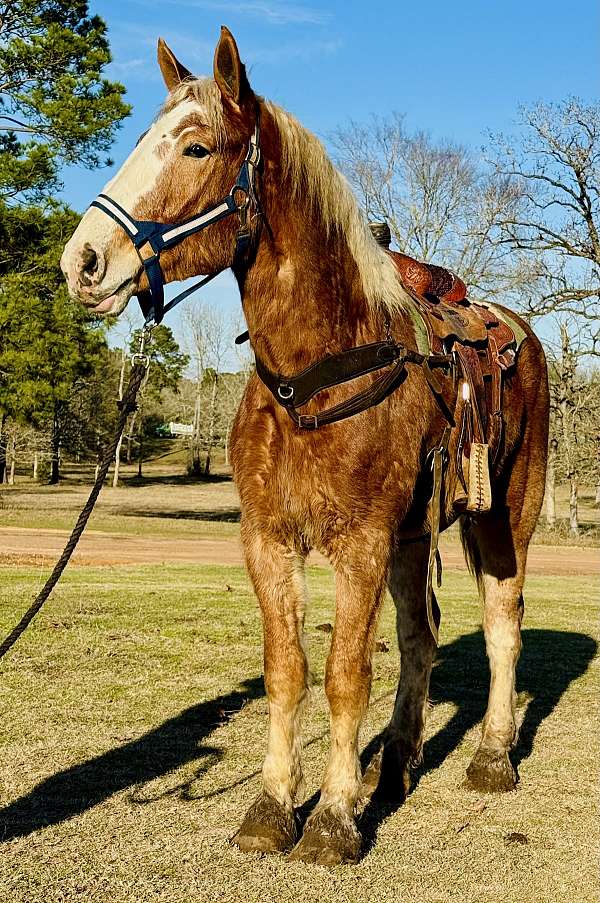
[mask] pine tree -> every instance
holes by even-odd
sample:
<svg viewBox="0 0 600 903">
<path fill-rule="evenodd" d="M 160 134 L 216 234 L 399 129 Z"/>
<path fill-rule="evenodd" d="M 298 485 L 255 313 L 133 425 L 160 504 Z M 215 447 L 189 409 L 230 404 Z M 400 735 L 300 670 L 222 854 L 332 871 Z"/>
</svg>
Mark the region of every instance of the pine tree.
<svg viewBox="0 0 600 903">
<path fill-rule="evenodd" d="M 106 156 L 115 132 L 130 109 L 123 101 L 124 87 L 103 77 L 103 71 L 111 60 L 104 21 L 98 16 L 89 16 L 87 0 L 3 0 L 0 4 L 0 199 L 11 202 L 40 200 L 55 191 L 60 185 L 60 167 L 66 163 L 78 163 L 93 169 L 108 162 Z"/>
<path fill-rule="evenodd" d="M 30 209 L 0 219 L 0 238 L 10 242 L 15 231 L 24 231 L 31 243 L 28 251 L 23 244 L 20 254 L 20 271 L 0 267 L 0 421 L 9 418 L 38 426 L 52 419 L 52 453 L 51 482 L 58 482 L 60 449 L 68 405 L 79 380 L 90 375 L 105 345 L 104 328 L 94 323 L 84 309 L 69 298 L 58 264 L 65 231 L 72 229 L 74 218 L 73 212 L 58 210 L 46 217 Z"/>
<path fill-rule="evenodd" d="M 123 101 L 124 86 L 106 79 L 102 73 L 111 59 L 104 21 L 90 14 L 85 0 L 0 0 L 0 481 L 4 472 L 2 431 L 7 418 L 39 427 L 51 419 L 53 454 L 51 481 L 58 481 L 59 452 L 72 400 L 84 380 L 91 378 L 105 344 L 104 331 L 68 298 L 59 266 L 61 250 L 77 223 L 77 215 L 55 201 L 53 195 L 60 186 L 60 167 L 73 162 L 92 168 L 108 163 L 107 153 L 117 128 L 130 109 Z"/>
</svg>

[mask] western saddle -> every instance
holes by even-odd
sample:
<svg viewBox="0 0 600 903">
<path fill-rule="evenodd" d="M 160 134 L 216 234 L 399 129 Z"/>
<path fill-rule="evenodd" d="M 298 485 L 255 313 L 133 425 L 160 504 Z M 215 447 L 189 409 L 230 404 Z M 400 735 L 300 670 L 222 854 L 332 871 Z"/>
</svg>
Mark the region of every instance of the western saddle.
<svg viewBox="0 0 600 903">
<path fill-rule="evenodd" d="M 479 304 L 468 301 L 466 284 L 449 270 L 415 260 L 407 255 L 389 250 L 391 238 L 388 223 L 371 223 L 372 234 L 390 256 L 398 272 L 400 280 L 414 302 L 409 308 L 419 352 L 423 354 L 452 355 L 455 374 L 462 381 L 454 412 L 440 442 L 431 452 L 432 490 L 428 511 L 429 533 L 429 553 L 426 588 L 426 606 L 429 625 L 436 644 L 439 640 L 439 612 L 433 593 L 433 572 L 436 567 L 438 587 L 441 582 L 441 562 L 438 549 L 444 476 L 451 431 L 459 430 L 455 450 L 456 484 L 452 501 L 455 514 L 486 512 L 491 506 L 490 464 L 494 464 L 501 446 L 503 425 L 502 404 L 502 385 L 504 373 L 514 366 L 518 349 L 526 335 L 519 321 L 507 311 L 488 304 Z"/>
<path fill-rule="evenodd" d="M 488 510 L 491 505 L 489 466 L 497 457 L 502 437 L 502 381 L 504 372 L 513 367 L 518 349 L 526 335 L 520 323 L 507 312 L 494 307 L 469 301 L 465 283 L 453 273 L 441 267 L 420 262 L 404 254 L 390 250 L 391 235 L 387 223 L 371 223 L 371 229 L 375 238 L 391 257 L 403 285 L 415 303 L 411 313 L 419 350 L 425 353 L 452 354 L 462 382 L 462 398 L 457 400 L 459 436 L 456 449 L 456 469 L 459 481 L 454 501 L 455 510 L 477 513 Z"/>
</svg>

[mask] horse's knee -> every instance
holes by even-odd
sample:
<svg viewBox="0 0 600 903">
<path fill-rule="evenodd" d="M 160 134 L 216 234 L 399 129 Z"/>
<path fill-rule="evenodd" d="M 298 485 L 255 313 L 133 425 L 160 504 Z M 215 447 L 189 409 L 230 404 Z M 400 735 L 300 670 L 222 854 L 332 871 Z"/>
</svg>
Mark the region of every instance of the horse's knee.
<svg viewBox="0 0 600 903">
<path fill-rule="evenodd" d="M 308 665 L 304 653 L 299 649 L 295 653 L 289 654 L 275 653 L 265 654 L 265 663 L 264 676 L 266 693 L 270 700 L 275 701 L 284 708 L 290 708 L 299 704 L 306 693 L 308 686 Z"/>
<path fill-rule="evenodd" d="M 348 712 L 362 712 L 366 706 L 370 690 L 372 672 L 371 655 L 363 651 L 361 655 L 351 657 L 332 651 L 327 662 L 325 678 L 325 690 L 331 713 L 333 717 Z"/>
</svg>

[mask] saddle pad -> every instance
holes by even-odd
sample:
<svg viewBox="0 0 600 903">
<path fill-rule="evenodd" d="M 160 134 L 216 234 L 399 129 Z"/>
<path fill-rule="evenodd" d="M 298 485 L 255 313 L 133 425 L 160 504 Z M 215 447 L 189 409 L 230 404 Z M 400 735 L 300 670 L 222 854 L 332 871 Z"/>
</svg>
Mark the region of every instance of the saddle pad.
<svg viewBox="0 0 600 903">
<path fill-rule="evenodd" d="M 514 349 L 516 353 L 528 335 L 522 325 L 519 316 L 505 309 L 490 303 L 484 306 L 492 312 L 505 327 L 513 333 L 514 338 L 507 340 L 504 338 L 505 345 L 502 344 L 503 337 L 509 334 L 502 331 L 499 333 L 495 331 L 495 335 L 499 352 L 502 353 L 512 342 L 516 343 Z M 485 305 L 478 305 L 482 307 Z"/>
<path fill-rule="evenodd" d="M 429 337 L 430 349 L 436 353 L 448 353 L 455 342 L 462 345 L 471 345 L 482 346 L 486 344 L 489 329 L 480 314 L 472 305 L 459 307 L 441 302 L 433 303 L 413 295 L 419 312 L 426 325 Z"/>
</svg>

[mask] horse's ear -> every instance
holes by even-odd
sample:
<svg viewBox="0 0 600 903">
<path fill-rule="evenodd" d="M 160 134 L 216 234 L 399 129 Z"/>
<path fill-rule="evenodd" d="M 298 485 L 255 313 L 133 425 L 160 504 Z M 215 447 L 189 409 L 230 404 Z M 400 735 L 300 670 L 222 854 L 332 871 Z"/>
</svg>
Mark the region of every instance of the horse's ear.
<svg viewBox="0 0 600 903">
<path fill-rule="evenodd" d="M 226 27 L 222 26 L 219 42 L 215 51 L 214 62 L 214 78 L 221 92 L 224 101 L 238 110 L 243 106 L 244 102 L 252 93 L 246 74 L 245 68 L 240 59 L 238 48 L 232 34 Z"/>
<path fill-rule="evenodd" d="M 162 38 L 159 38 L 158 42 L 157 55 L 159 66 L 168 91 L 172 91 L 184 80 L 191 77 L 192 73 L 184 66 L 180 63 Z"/>
</svg>

